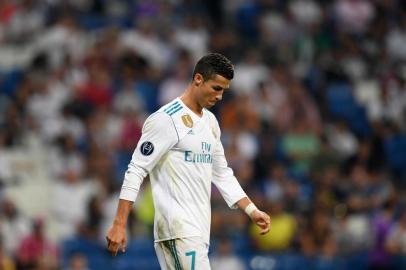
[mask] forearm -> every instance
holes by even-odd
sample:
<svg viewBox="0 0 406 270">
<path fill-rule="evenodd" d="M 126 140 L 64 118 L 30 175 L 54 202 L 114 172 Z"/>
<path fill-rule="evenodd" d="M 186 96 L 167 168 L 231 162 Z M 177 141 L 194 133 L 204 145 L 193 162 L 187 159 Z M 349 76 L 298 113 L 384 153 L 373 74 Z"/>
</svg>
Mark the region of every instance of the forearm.
<svg viewBox="0 0 406 270">
<path fill-rule="evenodd" d="M 132 208 L 133 204 L 133 202 L 128 200 L 120 199 L 118 205 L 116 215 L 114 221 L 114 225 L 120 226 L 122 227 L 126 227 L 127 222 L 129 214 Z"/>
<path fill-rule="evenodd" d="M 147 171 L 142 167 L 138 165 L 137 166 L 137 162 L 132 160 L 129 165 L 125 175 L 119 198 L 125 200 L 131 201 L 135 201 L 139 191 L 142 183 L 147 174 Z"/>
<path fill-rule="evenodd" d="M 249 217 L 260 229 L 260 234 L 262 235 L 268 233 L 270 229 L 270 219 L 269 215 L 264 212 L 259 210 L 251 200 L 247 197 L 243 197 L 243 198 L 238 201 L 237 200 L 236 206 L 245 212 Z"/>
<path fill-rule="evenodd" d="M 245 193 L 240 184 L 236 178 L 232 169 L 228 165 L 226 159 L 224 155 L 224 149 L 220 141 L 218 141 L 215 151 L 213 155 L 213 176 L 212 181 L 218 189 L 229 207 L 233 209 L 239 208 L 238 202 L 243 198 L 247 197 L 246 193 Z"/>
<path fill-rule="evenodd" d="M 254 203 L 247 197 L 245 197 L 241 199 L 235 204 L 237 205 L 239 209 L 243 210 L 250 218 L 252 218 L 252 214 L 255 210 L 259 210 L 258 209 Z"/>
<path fill-rule="evenodd" d="M 237 205 L 239 209 L 244 210 L 245 210 L 247 206 L 251 203 L 251 200 L 247 197 L 245 197 L 243 198 L 238 201 L 237 201 L 236 205 Z"/>
</svg>

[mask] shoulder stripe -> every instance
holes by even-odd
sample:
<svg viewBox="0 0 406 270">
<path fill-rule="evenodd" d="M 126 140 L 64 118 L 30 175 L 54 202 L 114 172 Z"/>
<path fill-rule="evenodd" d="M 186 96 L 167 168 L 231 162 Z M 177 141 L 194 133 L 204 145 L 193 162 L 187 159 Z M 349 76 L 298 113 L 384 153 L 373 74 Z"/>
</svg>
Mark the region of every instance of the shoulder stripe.
<svg viewBox="0 0 406 270">
<path fill-rule="evenodd" d="M 175 107 L 179 106 L 180 105 L 178 101 L 177 101 L 173 103 L 168 106 L 164 111 L 167 113 Z"/>
<path fill-rule="evenodd" d="M 180 104 L 176 104 L 178 105 L 173 106 L 170 108 L 169 108 L 166 110 L 164 111 L 168 114 L 172 114 L 171 113 L 179 108 L 182 108 L 182 105 Z"/>
<path fill-rule="evenodd" d="M 171 106 L 171 108 L 169 108 L 166 110 L 165 111 L 166 113 L 170 113 L 171 111 L 175 110 L 180 107 L 182 107 L 182 105 L 180 104 L 178 104 L 174 106 Z"/>
<path fill-rule="evenodd" d="M 170 111 L 168 114 L 171 116 L 183 108 L 181 105 L 180 107 L 178 107 Z"/>
<path fill-rule="evenodd" d="M 174 104 L 164 110 L 166 111 L 164 112 L 168 113 L 176 108 L 181 107 L 183 106 L 178 103 L 176 104 Z"/>
<path fill-rule="evenodd" d="M 178 105 L 172 107 L 167 110 L 164 111 L 168 114 L 172 114 L 171 113 L 179 108 L 182 108 L 182 105 L 178 104 Z"/>
</svg>

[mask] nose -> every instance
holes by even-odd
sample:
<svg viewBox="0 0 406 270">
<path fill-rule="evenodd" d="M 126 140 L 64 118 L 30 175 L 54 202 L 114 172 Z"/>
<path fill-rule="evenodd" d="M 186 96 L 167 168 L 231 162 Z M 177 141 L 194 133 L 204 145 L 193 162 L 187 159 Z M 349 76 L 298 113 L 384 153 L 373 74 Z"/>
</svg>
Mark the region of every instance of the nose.
<svg viewBox="0 0 406 270">
<path fill-rule="evenodd" d="M 221 93 L 217 94 L 216 97 L 216 101 L 218 101 L 222 100 L 222 96 L 223 94 L 221 90 Z"/>
</svg>

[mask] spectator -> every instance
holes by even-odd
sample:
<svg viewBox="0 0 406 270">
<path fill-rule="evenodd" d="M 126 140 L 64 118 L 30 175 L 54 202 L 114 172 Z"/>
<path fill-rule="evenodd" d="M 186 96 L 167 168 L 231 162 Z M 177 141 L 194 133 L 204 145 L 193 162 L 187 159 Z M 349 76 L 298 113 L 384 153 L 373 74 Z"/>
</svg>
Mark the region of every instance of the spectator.
<svg viewBox="0 0 406 270">
<path fill-rule="evenodd" d="M 329 258 L 331 258 L 335 256 L 337 252 L 337 245 L 334 237 L 333 232 L 331 221 L 328 212 L 322 210 L 316 209 L 306 226 L 299 235 L 299 240 L 301 251 L 304 254 L 308 256 L 315 256 L 320 255 Z"/>
<path fill-rule="evenodd" d="M 224 238 L 218 240 L 216 251 L 216 255 L 213 256 L 210 261 L 211 267 L 211 269 L 216 270 L 228 269 L 239 270 L 245 270 L 246 268 L 241 259 L 233 253 L 233 247 L 232 242 L 228 239 L 224 239 Z"/>
<path fill-rule="evenodd" d="M 355 154 L 358 148 L 358 140 L 354 135 L 349 129 L 345 121 L 337 121 L 327 128 L 327 135 L 329 142 L 331 146 L 342 158 L 346 158 Z"/>
<path fill-rule="evenodd" d="M 45 224 L 43 218 L 38 218 L 33 221 L 32 230 L 31 234 L 27 236 L 21 241 L 19 246 L 17 255 L 18 269 L 30 269 L 38 267 L 43 266 L 54 268 L 58 265 L 59 256 L 57 247 L 48 240 L 44 233 L 45 233 L 44 228 Z"/>
<path fill-rule="evenodd" d="M 253 91 L 254 92 L 259 83 L 265 81 L 267 77 L 268 73 L 267 67 L 263 65 L 260 61 L 258 52 L 254 50 L 250 50 L 245 53 L 243 61 L 238 63 L 237 62 L 235 69 L 235 80 L 233 84 L 237 94 L 246 94 L 250 95 Z"/>
<path fill-rule="evenodd" d="M 390 269 L 391 260 L 390 255 L 386 249 L 388 238 L 389 232 L 393 225 L 394 211 L 393 207 L 394 207 L 393 201 L 388 200 L 384 205 L 382 209 L 376 214 L 372 222 L 374 237 L 374 243 L 371 251 L 370 252 L 369 262 L 371 270 L 381 270 Z"/>
<path fill-rule="evenodd" d="M 15 264 L 13 260 L 5 251 L 3 246 L 3 242 L 0 238 L 0 266 L 2 270 L 15 270 Z"/>
<path fill-rule="evenodd" d="M 298 118 L 295 123 L 293 127 L 288 131 L 282 139 L 281 148 L 283 152 L 292 163 L 292 170 L 298 174 L 307 173 L 310 167 L 312 159 L 320 152 L 320 142 L 318 137 L 315 133 L 311 131 L 304 118 Z"/>
<path fill-rule="evenodd" d="M 68 169 L 64 171 L 62 180 L 53 183 L 52 202 L 52 217 L 58 230 L 57 234 L 58 240 L 64 239 L 68 237 L 72 237 L 76 234 L 78 227 L 86 219 L 86 211 L 85 213 L 86 206 L 92 195 L 95 192 L 93 183 L 89 182 L 85 182 L 81 175 L 81 173 L 71 169 Z"/>
<path fill-rule="evenodd" d="M 363 0 L 336 0 L 335 10 L 337 17 L 338 23 L 338 27 L 343 31 L 352 33 L 357 34 L 362 34 L 367 28 L 369 23 L 375 15 L 375 10 L 373 5 L 369 1 Z"/>
<path fill-rule="evenodd" d="M 391 229 L 390 229 L 388 237 L 386 243 L 386 248 L 389 253 L 395 255 L 403 255 L 403 257 L 406 253 L 406 212 L 404 211 L 401 216 L 398 222 L 397 221 Z"/>
<path fill-rule="evenodd" d="M 297 229 L 297 224 L 295 218 L 284 210 L 284 202 L 274 202 L 268 206 L 270 206 L 270 214 L 273 218 L 272 219 L 272 225 L 273 235 L 258 236 L 258 231 L 254 226 L 250 227 L 250 234 L 252 238 L 254 246 L 257 251 L 266 252 L 281 252 L 288 251 L 292 242 Z"/>
<path fill-rule="evenodd" d="M 71 255 L 69 262 L 69 266 L 63 270 L 90 270 L 90 268 L 88 268 L 88 265 L 86 257 L 83 254 L 79 253 L 74 253 L 76 254 Z"/>
<path fill-rule="evenodd" d="M 351 213 L 337 220 L 337 221 L 333 226 L 333 231 L 335 239 L 337 239 L 337 245 L 339 254 L 343 255 L 358 254 L 362 254 L 366 252 L 372 245 L 370 222 L 365 214 L 357 214 Z"/>
<path fill-rule="evenodd" d="M 19 247 L 19 243 L 29 234 L 30 230 L 30 224 L 29 219 L 22 214 L 17 208 L 14 202 L 10 199 L 5 198 L 1 203 L 1 208 L 0 229 L 2 242 L 2 246 L 3 250 L 6 255 L 13 255 L 17 253 Z"/>
</svg>

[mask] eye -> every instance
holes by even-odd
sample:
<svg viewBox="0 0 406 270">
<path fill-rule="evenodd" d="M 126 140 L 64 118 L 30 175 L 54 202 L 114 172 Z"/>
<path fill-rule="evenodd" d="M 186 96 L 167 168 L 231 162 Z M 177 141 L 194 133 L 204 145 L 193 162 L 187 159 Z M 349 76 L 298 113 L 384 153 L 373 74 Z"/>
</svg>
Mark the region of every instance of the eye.
<svg viewBox="0 0 406 270">
<path fill-rule="evenodd" d="M 214 86 L 212 87 L 215 91 L 219 91 L 223 90 L 223 88 L 219 86 Z"/>
</svg>

